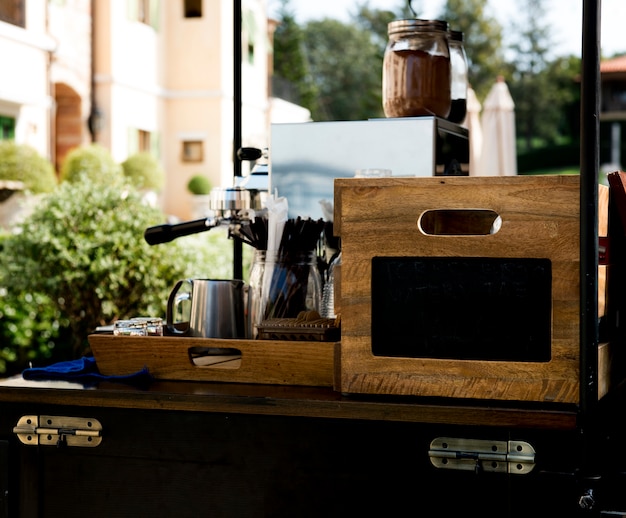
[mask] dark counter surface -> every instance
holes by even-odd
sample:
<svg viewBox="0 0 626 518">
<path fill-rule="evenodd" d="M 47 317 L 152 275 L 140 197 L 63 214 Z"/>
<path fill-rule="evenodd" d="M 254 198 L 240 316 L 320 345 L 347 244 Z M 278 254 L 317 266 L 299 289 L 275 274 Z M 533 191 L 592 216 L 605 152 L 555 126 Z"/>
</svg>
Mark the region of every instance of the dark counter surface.
<svg viewBox="0 0 626 518">
<path fill-rule="evenodd" d="M 452 400 L 432 398 L 344 395 L 329 388 L 253 384 L 170 381 L 156 381 L 144 388 L 113 382 L 102 382 L 95 386 L 86 387 L 81 384 L 62 381 L 29 381 L 17 376 L 0 381 L 0 406 L 4 403 L 31 403 L 85 407 L 117 408 L 267 415 L 406 422 L 453 425 L 489 426 L 562 430 L 570 430 L 576 427 L 577 413 L 574 407 L 555 405 L 534 405 L 472 400 Z"/>
</svg>

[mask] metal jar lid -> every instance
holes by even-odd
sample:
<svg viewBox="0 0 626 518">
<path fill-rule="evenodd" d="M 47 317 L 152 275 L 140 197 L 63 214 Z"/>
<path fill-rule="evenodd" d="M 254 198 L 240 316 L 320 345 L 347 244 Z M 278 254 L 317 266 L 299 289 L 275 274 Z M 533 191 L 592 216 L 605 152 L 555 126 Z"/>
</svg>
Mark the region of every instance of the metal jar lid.
<svg viewBox="0 0 626 518">
<path fill-rule="evenodd" d="M 440 31 L 447 33 L 449 29 L 449 25 L 447 21 L 437 20 L 411 19 L 395 20 L 388 23 L 388 35 L 403 33 L 428 32 Z"/>
<path fill-rule="evenodd" d="M 450 41 L 464 42 L 464 34 L 462 31 L 454 30 L 450 30 L 449 33 L 449 37 Z"/>
</svg>

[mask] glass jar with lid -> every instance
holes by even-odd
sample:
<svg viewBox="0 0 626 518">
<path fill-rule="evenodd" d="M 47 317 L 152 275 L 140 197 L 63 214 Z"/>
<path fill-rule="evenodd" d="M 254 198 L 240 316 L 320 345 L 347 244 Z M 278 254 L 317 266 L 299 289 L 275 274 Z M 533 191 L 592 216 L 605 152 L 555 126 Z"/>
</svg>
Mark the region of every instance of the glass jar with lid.
<svg viewBox="0 0 626 518">
<path fill-rule="evenodd" d="M 448 23 L 439 20 L 404 19 L 388 23 L 388 40 L 383 61 L 382 97 L 385 116 L 389 118 L 432 115 L 447 119 L 451 106 L 451 65 L 448 38 Z"/>
<path fill-rule="evenodd" d="M 463 33 L 460 31 L 450 30 L 449 35 L 449 45 L 451 65 L 451 108 L 448 116 L 448 120 L 455 123 L 462 123 L 465 119 L 467 111 L 468 70 L 467 56 L 465 51 Z"/>
</svg>

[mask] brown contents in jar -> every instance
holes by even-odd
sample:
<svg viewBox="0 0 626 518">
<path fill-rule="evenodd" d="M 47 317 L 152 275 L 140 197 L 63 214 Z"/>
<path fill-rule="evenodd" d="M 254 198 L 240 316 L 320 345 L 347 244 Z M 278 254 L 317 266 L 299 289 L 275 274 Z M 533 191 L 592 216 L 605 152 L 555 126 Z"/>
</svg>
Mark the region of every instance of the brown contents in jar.
<svg viewBox="0 0 626 518">
<path fill-rule="evenodd" d="M 433 56 L 419 50 L 388 51 L 384 58 L 383 102 L 385 117 L 406 117 L 430 115 L 446 118 L 450 112 L 451 104 L 450 77 L 450 61 L 448 57 L 442 56 Z"/>
</svg>

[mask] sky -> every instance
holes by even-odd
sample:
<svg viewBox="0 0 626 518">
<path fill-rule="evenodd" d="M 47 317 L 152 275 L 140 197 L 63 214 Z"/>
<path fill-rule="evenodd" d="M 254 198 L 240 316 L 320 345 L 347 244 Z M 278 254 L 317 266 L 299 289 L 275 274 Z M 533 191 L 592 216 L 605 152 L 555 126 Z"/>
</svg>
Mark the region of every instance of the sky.
<svg viewBox="0 0 626 518">
<path fill-rule="evenodd" d="M 545 0 L 547 17 L 546 22 L 553 30 L 552 39 L 556 56 L 573 54 L 580 55 L 582 42 L 582 0 Z M 626 0 L 601 0 L 602 7 L 601 22 L 601 36 L 602 56 L 608 56 L 626 52 L 626 37 L 624 37 L 624 23 L 626 19 Z M 329 17 L 347 21 L 355 6 L 366 0 L 289 0 L 289 4 L 298 22 Z M 519 9 L 517 0 L 489 0 L 488 7 L 490 14 L 499 20 L 506 36 L 506 30 L 517 15 Z M 422 6 L 420 17 L 428 19 L 436 18 L 446 0 L 413 0 L 414 7 Z M 406 4 L 401 0 L 368 0 L 371 8 L 393 8 Z M 280 0 L 267 0 L 270 16 L 280 4 Z"/>
</svg>

